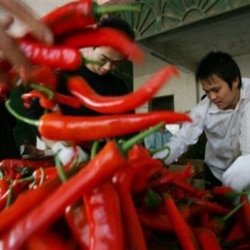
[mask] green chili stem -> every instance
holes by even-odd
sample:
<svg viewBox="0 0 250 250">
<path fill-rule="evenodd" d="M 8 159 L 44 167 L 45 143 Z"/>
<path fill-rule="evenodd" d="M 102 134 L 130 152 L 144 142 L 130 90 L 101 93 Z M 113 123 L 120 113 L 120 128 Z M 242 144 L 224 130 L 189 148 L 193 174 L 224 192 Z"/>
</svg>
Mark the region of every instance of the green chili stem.
<svg viewBox="0 0 250 250">
<path fill-rule="evenodd" d="M 150 151 L 151 155 L 152 155 L 165 149 L 169 150 L 168 151 L 166 155 L 163 159 L 164 160 L 166 160 L 169 156 L 171 152 L 171 148 L 170 147 L 166 145 L 166 146 L 161 147 L 157 149 L 153 150 Z"/>
<path fill-rule="evenodd" d="M 227 219 L 228 219 L 236 212 L 246 203 L 246 201 L 241 203 L 235 207 L 221 219 L 224 223 Z"/>
<path fill-rule="evenodd" d="M 31 85 L 30 83 L 31 88 L 39 91 L 45 94 L 46 94 L 46 95 L 50 100 L 54 98 L 55 96 L 55 94 L 53 90 L 46 86 L 32 83 Z"/>
<path fill-rule="evenodd" d="M 66 182 L 67 180 L 67 179 L 66 175 L 63 169 L 63 167 L 57 155 L 55 157 L 55 164 L 58 172 L 59 178 L 60 178 L 62 182 Z"/>
<path fill-rule="evenodd" d="M 144 138 L 153 133 L 163 126 L 165 124 L 162 122 L 160 123 L 159 123 L 153 127 L 150 128 L 144 131 L 143 131 L 130 139 L 121 144 L 121 148 L 122 152 L 126 152 L 135 144 L 143 140 Z"/>
<path fill-rule="evenodd" d="M 140 8 L 138 6 L 128 5 L 130 4 L 118 5 L 114 5 L 106 6 L 100 5 L 96 3 L 93 3 L 93 13 L 94 13 L 98 16 L 100 16 L 104 14 L 116 12 L 127 11 L 131 11 L 140 12 Z"/>
<path fill-rule="evenodd" d="M 9 189 L 8 198 L 7 196 L 6 206 L 4 207 L 8 208 L 10 205 L 12 201 L 13 191 L 13 185 L 10 185 Z"/>
<path fill-rule="evenodd" d="M 24 117 L 17 113 L 11 106 L 11 101 L 9 100 L 8 99 L 5 103 L 5 105 L 8 111 L 17 119 L 26 123 L 30 125 L 37 126 L 39 126 L 39 120 L 29 119 L 31 118 Z"/>
<path fill-rule="evenodd" d="M 90 159 L 93 159 L 97 153 L 98 147 L 99 149 L 100 140 L 97 140 L 93 142 L 91 149 L 90 155 Z"/>
</svg>

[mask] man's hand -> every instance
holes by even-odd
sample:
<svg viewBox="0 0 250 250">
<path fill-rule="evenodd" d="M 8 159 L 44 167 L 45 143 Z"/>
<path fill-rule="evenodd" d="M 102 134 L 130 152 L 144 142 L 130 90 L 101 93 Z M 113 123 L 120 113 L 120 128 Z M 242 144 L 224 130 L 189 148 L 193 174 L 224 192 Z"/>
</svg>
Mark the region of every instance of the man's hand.
<svg viewBox="0 0 250 250">
<path fill-rule="evenodd" d="M 228 186 L 232 188 L 236 191 L 241 192 L 250 186 L 250 155 L 245 155 L 237 158 L 231 166 L 223 173 L 222 177 L 222 181 L 223 185 Z"/>
<path fill-rule="evenodd" d="M 16 0 L 0 0 L 0 7 L 2 7 L 12 15 L 16 16 L 22 21 L 30 28 L 31 32 L 38 40 L 47 44 L 53 44 L 53 35 L 49 28 L 44 24 L 35 18 L 34 16 L 27 7 L 23 5 L 20 1 Z M 29 75 L 31 71 L 31 66 L 28 60 L 19 47 L 18 43 L 16 42 L 14 38 L 9 35 L 6 30 L 12 22 L 11 19 L 7 22 L 3 21 L 0 25 L 0 50 L 2 50 L 4 57 L 8 59 L 12 64 L 18 68 L 22 67 L 22 71 L 25 71 L 23 75 Z"/>
<path fill-rule="evenodd" d="M 65 142 L 60 141 L 53 145 L 52 150 L 55 155 L 57 155 L 57 156 L 63 165 L 67 165 L 69 163 L 76 157 L 77 161 L 77 163 L 85 162 L 89 159 L 89 155 L 85 152 L 78 146 L 74 145 L 75 146 L 70 146 L 65 143 Z"/>
</svg>

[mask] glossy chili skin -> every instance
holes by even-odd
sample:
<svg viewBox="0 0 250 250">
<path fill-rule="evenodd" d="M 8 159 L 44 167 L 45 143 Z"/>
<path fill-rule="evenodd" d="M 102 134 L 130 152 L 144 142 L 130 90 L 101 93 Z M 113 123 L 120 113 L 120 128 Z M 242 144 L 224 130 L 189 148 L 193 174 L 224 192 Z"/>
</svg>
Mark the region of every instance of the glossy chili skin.
<svg viewBox="0 0 250 250">
<path fill-rule="evenodd" d="M 18 41 L 20 48 L 32 63 L 36 65 L 46 65 L 50 67 L 55 68 L 62 70 L 75 70 L 79 68 L 82 64 L 82 56 L 79 50 L 75 48 L 71 47 L 62 46 L 56 45 L 50 46 L 28 39 L 23 38 Z"/>
<path fill-rule="evenodd" d="M 38 123 L 38 130 L 42 137 L 53 140 L 66 140 L 79 142 L 84 141 L 88 141 L 125 135 L 140 131 L 156 124 L 160 122 L 164 122 L 168 124 L 190 121 L 189 116 L 183 113 L 179 113 L 168 111 L 154 111 L 146 113 L 115 115 L 94 117 L 78 116 L 67 116 L 60 114 L 52 113 L 44 114 L 40 119 Z"/>
<path fill-rule="evenodd" d="M 76 30 L 85 27 L 89 25 L 95 24 L 96 20 L 94 9 L 94 5 L 95 3 L 91 0 L 85 0 L 83 1 L 73 1 L 66 4 L 52 11 L 43 17 L 42 20 L 44 23 L 48 24 L 52 31 L 55 37 L 72 31 L 72 29 Z"/>
<path fill-rule="evenodd" d="M 86 211 L 85 207 L 83 203 L 79 203 L 77 204 L 68 206 L 65 210 L 65 214 L 64 216 L 72 234 L 81 248 L 84 249 L 89 249 L 90 245 L 90 228 L 89 223 L 86 216 Z"/>
<path fill-rule="evenodd" d="M 27 213 L 34 207 L 38 205 L 41 201 L 47 197 L 48 193 L 50 193 L 61 184 L 60 178 L 56 178 L 50 181 L 49 181 L 43 185 L 29 191 L 20 193 L 18 197 L 14 203 L 7 209 L 2 211 L 0 214 L 0 232 L 1 234 L 13 225 L 17 220 L 21 218 Z"/>
<path fill-rule="evenodd" d="M 72 77 L 68 79 L 67 85 L 70 92 L 81 101 L 81 103 L 91 109 L 101 113 L 125 113 L 134 109 L 140 106 L 146 102 L 155 95 L 156 92 L 173 76 L 177 75 L 178 73 L 177 69 L 172 66 L 166 66 L 161 69 L 157 72 L 147 81 L 140 88 L 129 94 L 117 97 L 105 97 L 97 94 L 88 84 L 84 79 L 78 76 Z"/>
<path fill-rule="evenodd" d="M 72 250 L 72 247 L 69 246 L 59 234 L 57 234 L 51 230 L 47 230 L 39 234 L 34 235 L 30 237 L 27 241 L 25 245 L 25 249 L 30 250 L 42 249 L 45 250 L 53 249 L 56 250 Z"/>
<path fill-rule="evenodd" d="M 192 230 L 199 243 L 199 244 L 203 250 L 212 250 L 210 249 L 216 250 L 220 250 L 222 249 L 219 243 L 219 241 L 217 237 L 214 233 L 214 232 L 209 229 L 202 227 L 198 227 L 196 228 L 192 228 Z"/>
<path fill-rule="evenodd" d="M 180 212 L 174 201 L 172 197 L 168 195 L 164 196 L 164 201 L 167 212 L 168 215 L 174 232 L 179 240 L 180 244 L 184 250 L 195 250 L 200 249 L 197 241 L 190 227 Z"/>
<path fill-rule="evenodd" d="M 7 168 L 11 169 L 18 168 L 30 167 L 34 169 L 37 169 L 41 167 L 45 168 L 54 165 L 53 159 L 32 160 L 27 159 L 3 159 L 0 163 L 0 168 Z"/>
<path fill-rule="evenodd" d="M 121 208 L 124 228 L 124 232 L 126 237 L 126 242 L 125 240 L 126 245 L 125 249 L 143 250 L 147 250 L 146 242 L 143 233 L 142 227 L 140 223 L 132 196 L 132 186 L 134 181 L 136 181 L 136 177 L 145 167 L 145 163 L 142 163 L 141 159 L 137 159 L 129 162 L 126 168 L 122 168 L 117 171 L 113 176 L 112 181 L 116 188 L 120 198 L 121 202 Z"/>
<path fill-rule="evenodd" d="M 62 45 L 76 48 L 93 47 L 105 46 L 110 47 L 120 52 L 129 60 L 134 62 L 139 63 L 143 62 L 144 56 L 143 50 L 139 46 L 139 45 L 132 40 L 125 34 L 118 30 L 110 27 L 100 27 L 98 28 L 86 28 L 79 32 L 75 32 L 58 40 L 58 44 L 62 44 Z"/>
<path fill-rule="evenodd" d="M 120 199 L 116 190 L 111 182 L 107 181 L 99 185 L 95 188 L 89 192 L 88 192 L 83 195 L 86 212 L 86 215 L 88 219 L 90 228 L 90 250 L 100 249 L 104 250 L 115 249 L 124 249 L 124 236 L 120 203 Z"/>
<path fill-rule="evenodd" d="M 239 201 L 244 202 L 244 203 L 241 209 L 243 218 L 243 225 L 246 231 L 248 236 L 250 235 L 250 204 L 249 199 L 247 194 L 242 194 Z"/>
<path fill-rule="evenodd" d="M 22 94 L 21 99 L 22 97 L 23 103 L 25 108 L 30 108 L 31 102 L 33 98 L 38 98 L 39 100 L 40 105 L 45 109 L 51 110 L 55 107 L 56 103 L 55 99 L 49 99 L 46 94 L 43 93 L 37 90 L 32 90 L 32 91 Z"/>
<path fill-rule="evenodd" d="M 31 235 L 47 227 L 64 213 L 65 208 L 69 205 L 75 202 L 82 197 L 82 194 L 92 189 L 108 178 L 118 169 L 126 166 L 127 162 L 114 141 L 110 140 L 105 146 L 89 163 L 76 174 L 66 181 L 44 200 L 40 201 L 40 205 L 35 207 L 18 221 L 15 225 L 11 225 L 10 230 L 4 235 L 0 241 L 4 249 L 19 249 Z"/>
</svg>

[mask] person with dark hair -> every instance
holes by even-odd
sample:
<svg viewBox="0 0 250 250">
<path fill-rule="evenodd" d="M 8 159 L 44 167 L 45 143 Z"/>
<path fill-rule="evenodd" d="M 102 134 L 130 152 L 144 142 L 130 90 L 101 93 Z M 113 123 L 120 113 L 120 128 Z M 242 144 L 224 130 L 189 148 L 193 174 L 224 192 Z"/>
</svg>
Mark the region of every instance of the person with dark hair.
<svg viewBox="0 0 250 250">
<path fill-rule="evenodd" d="M 91 61 L 98 61 L 98 64 L 88 63 L 82 66 L 79 70 L 72 72 L 60 72 L 57 91 L 62 94 L 67 95 L 72 95 L 68 92 L 66 81 L 69 76 L 76 75 L 83 77 L 94 91 L 103 96 L 120 96 L 129 93 L 129 90 L 123 80 L 116 77 L 113 73 L 126 58 L 120 51 L 108 46 L 100 46 L 96 47 L 90 47 L 82 49 L 81 50 L 83 57 L 88 59 Z M 125 33 L 129 38 L 134 39 L 134 34 L 133 30 L 125 20 L 114 17 L 108 17 L 103 17 L 97 25 L 97 27 L 108 27 L 113 28 Z M 59 158 L 65 165 L 73 154 L 73 147 L 64 142 L 56 142 L 47 141 L 48 146 L 50 146 L 55 153 L 60 151 Z M 60 112 L 66 115 L 70 115 L 81 116 L 79 115 L 91 116 L 102 115 L 86 107 L 74 108 L 64 105 L 58 105 Z M 36 98 L 28 111 L 27 116 L 31 118 L 39 118 L 43 113 L 43 109 L 39 106 L 39 102 Z M 83 153 L 79 146 L 77 146 L 79 154 L 85 159 L 88 157 Z"/>
<path fill-rule="evenodd" d="M 200 62 L 195 74 L 196 81 L 201 83 L 203 89 L 206 95 L 190 112 L 190 116 L 192 119 L 192 123 L 185 123 L 179 131 L 171 139 L 167 144 L 171 150 L 170 156 L 164 160 L 168 166 L 186 152 L 189 146 L 196 143 L 200 135 L 204 132 L 206 136 L 207 140 L 205 151 L 205 184 L 206 188 L 211 188 L 215 186 L 224 185 L 232 187 L 235 191 L 241 191 L 247 188 L 250 184 L 250 108 L 250 79 L 242 78 L 239 67 L 233 58 L 229 54 L 222 52 L 209 52 Z M 161 151 L 152 157 L 163 159 L 167 152 Z"/>
</svg>

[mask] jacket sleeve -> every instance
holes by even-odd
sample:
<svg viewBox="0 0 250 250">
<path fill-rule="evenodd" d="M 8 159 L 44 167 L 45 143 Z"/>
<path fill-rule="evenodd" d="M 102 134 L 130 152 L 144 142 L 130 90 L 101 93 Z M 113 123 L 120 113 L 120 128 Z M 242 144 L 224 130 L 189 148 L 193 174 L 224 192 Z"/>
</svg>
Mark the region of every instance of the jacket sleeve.
<svg viewBox="0 0 250 250">
<path fill-rule="evenodd" d="M 190 123 L 184 123 L 176 134 L 172 136 L 169 142 L 164 145 L 170 147 L 170 155 L 165 159 L 169 151 L 165 150 L 161 151 L 157 153 L 153 156 L 153 158 L 157 158 L 164 159 L 165 164 L 168 165 L 172 163 L 177 160 L 183 154 L 187 151 L 189 146 L 195 144 L 198 140 L 204 129 L 206 116 L 207 111 L 209 103 L 209 100 L 203 100 L 196 106 L 191 110 L 190 115 L 192 122 Z"/>
</svg>

